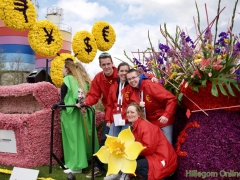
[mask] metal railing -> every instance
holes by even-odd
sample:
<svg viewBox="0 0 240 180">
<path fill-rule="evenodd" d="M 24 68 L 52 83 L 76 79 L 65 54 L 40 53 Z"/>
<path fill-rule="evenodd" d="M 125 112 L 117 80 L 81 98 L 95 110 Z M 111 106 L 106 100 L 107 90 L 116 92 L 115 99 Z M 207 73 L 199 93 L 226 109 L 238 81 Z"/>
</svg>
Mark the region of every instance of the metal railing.
<svg viewBox="0 0 240 180">
<path fill-rule="evenodd" d="M 60 23 L 58 24 L 56 24 L 59 29 L 60 30 L 65 31 L 71 33 L 72 33 L 72 27 L 68 25 Z"/>
</svg>

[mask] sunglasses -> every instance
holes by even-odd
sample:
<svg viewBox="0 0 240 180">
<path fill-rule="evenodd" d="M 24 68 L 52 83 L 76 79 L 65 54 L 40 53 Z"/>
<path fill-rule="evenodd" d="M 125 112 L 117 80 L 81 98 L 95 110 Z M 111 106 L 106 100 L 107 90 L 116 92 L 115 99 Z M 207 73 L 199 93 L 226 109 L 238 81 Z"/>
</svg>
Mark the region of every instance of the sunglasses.
<svg viewBox="0 0 240 180">
<path fill-rule="evenodd" d="M 101 54 L 100 54 L 99 58 L 104 57 L 110 57 L 112 56 L 108 53 L 103 53 Z"/>
</svg>

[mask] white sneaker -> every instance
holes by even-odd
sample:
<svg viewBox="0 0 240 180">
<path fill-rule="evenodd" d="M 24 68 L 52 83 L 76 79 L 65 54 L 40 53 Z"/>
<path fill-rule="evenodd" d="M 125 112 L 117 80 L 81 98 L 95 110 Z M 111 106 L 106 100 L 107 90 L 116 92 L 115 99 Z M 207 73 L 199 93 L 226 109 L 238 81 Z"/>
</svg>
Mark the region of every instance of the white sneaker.
<svg viewBox="0 0 240 180">
<path fill-rule="evenodd" d="M 65 169 L 68 169 L 66 165 L 64 165 Z M 61 169 L 62 169 L 61 165 L 60 168 Z"/>
<path fill-rule="evenodd" d="M 105 177 L 104 176 L 104 180 L 115 180 L 119 179 L 119 178 L 121 175 L 121 173 L 117 174 L 112 174 Z"/>
<path fill-rule="evenodd" d="M 119 180 L 130 180 L 130 178 L 128 174 L 122 173 L 122 174 Z"/>
<path fill-rule="evenodd" d="M 63 173 L 69 174 L 67 173 L 71 173 L 70 172 L 74 174 L 78 173 L 82 173 L 82 172 L 81 168 L 80 170 L 74 170 L 68 169 L 63 171 L 65 172 Z"/>
</svg>

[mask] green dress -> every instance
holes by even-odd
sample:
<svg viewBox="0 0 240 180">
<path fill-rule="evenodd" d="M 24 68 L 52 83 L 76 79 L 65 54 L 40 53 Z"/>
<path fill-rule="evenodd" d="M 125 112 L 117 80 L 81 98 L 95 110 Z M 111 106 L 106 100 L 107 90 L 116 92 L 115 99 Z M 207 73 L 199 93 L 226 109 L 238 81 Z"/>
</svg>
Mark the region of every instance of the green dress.
<svg viewBox="0 0 240 180">
<path fill-rule="evenodd" d="M 84 116 L 81 112 L 79 108 L 67 108 L 62 110 L 61 111 L 61 119 L 62 137 L 64 154 L 65 164 L 69 169 L 73 170 L 77 170 L 82 169 L 88 167 L 88 161 L 92 156 L 92 147 L 91 149 L 92 141 L 91 135 L 92 133 L 92 113 L 89 108 Z M 64 97 L 64 101 L 65 105 L 75 105 L 77 101 L 78 97 L 78 91 L 79 85 L 76 79 L 72 75 L 68 75 L 64 77 L 64 82 L 68 89 L 66 96 Z M 95 128 L 95 152 L 97 152 L 99 148 L 98 140 L 96 130 Z M 89 90 L 89 87 L 86 83 L 87 90 Z"/>
</svg>

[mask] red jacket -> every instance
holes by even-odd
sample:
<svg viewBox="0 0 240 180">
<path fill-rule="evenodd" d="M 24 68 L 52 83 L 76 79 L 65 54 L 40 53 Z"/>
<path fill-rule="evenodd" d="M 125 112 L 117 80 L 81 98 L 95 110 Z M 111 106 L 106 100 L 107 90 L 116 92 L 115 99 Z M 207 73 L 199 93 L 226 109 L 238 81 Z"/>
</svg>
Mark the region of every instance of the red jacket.
<svg viewBox="0 0 240 180">
<path fill-rule="evenodd" d="M 146 79 L 141 81 L 141 84 L 139 89 L 134 88 L 130 86 L 130 85 L 122 90 L 123 98 L 123 109 L 125 110 L 128 104 L 132 102 L 135 102 L 140 103 L 140 97 L 139 95 L 142 90 L 143 92 L 143 101 L 145 102 L 146 118 L 147 119 L 154 124 L 160 127 L 164 127 L 173 124 L 174 120 L 174 115 L 177 105 L 177 100 L 175 96 L 167 90 L 160 84 L 151 82 L 151 81 Z M 168 118 L 168 122 L 166 124 L 162 124 L 158 119 L 162 116 L 164 116 Z"/>
<path fill-rule="evenodd" d="M 105 114 L 105 119 L 107 123 L 111 123 L 114 122 L 113 118 L 113 114 L 117 112 L 117 106 L 118 100 L 116 94 L 119 87 L 118 84 L 118 82 L 116 82 L 112 84 L 110 88 L 107 102 Z M 121 114 L 122 112 L 122 118 L 125 119 L 126 119 L 125 116 L 125 109 L 122 109 Z M 129 86 L 128 83 L 125 87 Z M 130 123 L 126 120 L 127 122 L 125 123 Z"/>
<path fill-rule="evenodd" d="M 107 105 L 105 107 L 106 111 L 105 112 L 105 119 L 107 123 L 112 123 L 114 121 L 113 118 L 113 114 L 117 112 L 117 106 L 118 100 L 116 94 L 118 90 L 119 86 L 119 84 L 120 83 L 116 82 L 112 84 L 110 88 L 107 101 Z M 122 116 L 122 118 L 126 120 L 127 122 L 125 123 L 129 123 L 126 119 L 126 115 L 125 108 L 127 107 L 122 107 L 122 112 L 121 110 Z M 146 73 L 145 75 L 148 79 L 152 79 L 154 76 L 154 75 Z M 131 85 L 128 84 L 123 88 L 127 88 L 126 87 Z"/>
<path fill-rule="evenodd" d="M 166 177 L 170 175 L 176 170 L 177 166 L 177 156 L 172 146 L 168 141 L 163 133 L 158 126 L 154 125 L 148 121 L 139 118 L 133 125 L 133 129 L 132 132 L 134 136 L 136 141 L 140 142 L 140 143 L 147 148 L 141 152 L 140 156 L 145 156 L 148 162 L 148 180 L 159 180 Z M 163 166 L 161 162 L 163 159 L 165 162 L 165 166 Z"/>
<path fill-rule="evenodd" d="M 102 102 L 104 107 L 106 107 L 108 95 L 111 84 L 112 84 L 117 81 L 118 77 L 117 68 L 113 67 L 113 72 L 112 79 L 107 79 L 103 72 L 103 71 L 98 73 L 94 78 L 92 82 L 91 83 L 90 89 L 87 94 L 85 102 L 86 104 L 91 106 L 97 103 L 102 96 Z"/>
</svg>

